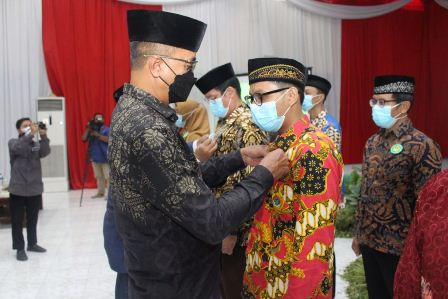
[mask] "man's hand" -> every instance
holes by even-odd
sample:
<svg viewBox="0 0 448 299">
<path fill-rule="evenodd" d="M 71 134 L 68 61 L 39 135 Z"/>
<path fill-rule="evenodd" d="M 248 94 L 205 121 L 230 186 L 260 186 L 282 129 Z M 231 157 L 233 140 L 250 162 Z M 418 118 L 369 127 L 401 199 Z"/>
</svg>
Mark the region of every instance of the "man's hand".
<svg viewBox="0 0 448 299">
<path fill-rule="evenodd" d="M 31 135 L 33 135 L 33 136 L 37 133 L 39 129 L 38 130 L 38 125 L 34 123 L 33 122 L 30 126 L 31 131 Z"/>
<path fill-rule="evenodd" d="M 268 147 L 265 145 L 253 145 L 255 146 L 251 146 L 243 148 L 240 150 L 244 162 L 246 165 L 255 167 L 255 166 L 259 165 L 262 160 L 269 152 Z"/>
<path fill-rule="evenodd" d="M 90 135 L 95 137 L 99 137 L 102 135 L 100 133 L 94 130 L 93 129 L 90 133 Z"/>
<path fill-rule="evenodd" d="M 289 162 L 287 157 L 285 153 L 280 149 L 276 149 L 265 156 L 259 164 L 263 166 L 269 170 L 273 176 L 275 180 L 279 179 L 286 175 L 289 171 Z"/>
<path fill-rule="evenodd" d="M 194 153 L 196 157 L 200 162 L 204 162 L 208 161 L 215 152 L 216 151 L 218 147 L 217 143 L 215 139 L 211 139 L 207 136 L 204 136 L 197 140 L 197 147 Z"/>
<path fill-rule="evenodd" d="M 222 252 L 223 254 L 232 255 L 233 253 L 233 251 L 237 241 L 237 236 L 235 235 L 229 235 L 223 240 L 222 245 Z"/>
<path fill-rule="evenodd" d="M 361 254 L 359 243 L 356 237 L 354 237 L 352 241 L 352 249 L 357 257 L 358 256 Z"/>
</svg>

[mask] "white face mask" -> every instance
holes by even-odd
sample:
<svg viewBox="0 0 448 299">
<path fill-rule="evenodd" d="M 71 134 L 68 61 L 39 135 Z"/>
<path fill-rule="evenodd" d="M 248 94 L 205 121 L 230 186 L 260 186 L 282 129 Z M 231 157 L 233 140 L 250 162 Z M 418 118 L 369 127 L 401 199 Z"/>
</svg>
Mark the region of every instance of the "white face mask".
<svg viewBox="0 0 448 299">
<path fill-rule="evenodd" d="M 25 135 L 29 135 L 31 132 L 31 128 L 32 127 L 28 126 L 26 127 L 21 130 L 23 134 L 24 133 Z"/>
</svg>

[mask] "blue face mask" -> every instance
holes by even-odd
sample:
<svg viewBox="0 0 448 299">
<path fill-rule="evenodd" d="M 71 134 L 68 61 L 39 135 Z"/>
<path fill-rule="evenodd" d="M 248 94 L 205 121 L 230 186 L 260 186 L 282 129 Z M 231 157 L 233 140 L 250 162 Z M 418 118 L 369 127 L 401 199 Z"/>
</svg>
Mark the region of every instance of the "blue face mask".
<svg viewBox="0 0 448 299">
<path fill-rule="evenodd" d="M 182 115 L 177 115 L 178 119 L 176 120 L 175 125 L 179 128 L 184 128 L 186 123 L 186 119 L 185 118 L 184 120 Z"/>
<path fill-rule="evenodd" d="M 393 117 L 391 114 L 391 110 L 396 107 L 400 105 L 401 104 L 398 104 L 394 106 L 385 105 L 384 107 L 379 107 L 378 105 L 374 105 L 372 108 L 372 118 L 376 125 L 379 127 L 387 129 L 391 128 L 397 121 L 399 118 Z"/>
<path fill-rule="evenodd" d="M 305 94 L 304 99 L 302 106 L 302 110 L 306 113 L 307 113 L 316 105 L 314 104 L 313 104 L 312 100 L 314 97 L 310 95 L 306 95 Z"/>
<path fill-rule="evenodd" d="M 227 115 L 229 108 L 224 107 L 224 105 L 222 101 L 222 97 L 210 101 L 210 109 L 211 111 L 216 117 L 223 118 Z"/>
<path fill-rule="evenodd" d="M 276 105 L 277 102 L 280 101 L 289 89 L 288 88 L 276 101 L 264 103 L 260 106 L 251 103 L 250 107 L 252 115 L 252 118 L 254 122 L 258 127 L 267 132 L 278 132 L 282 125 L 284 121 L 286 113 L 289 111 L 290 107 L 289 107 L 282 116 L 278 116 Z"/>
</svg>

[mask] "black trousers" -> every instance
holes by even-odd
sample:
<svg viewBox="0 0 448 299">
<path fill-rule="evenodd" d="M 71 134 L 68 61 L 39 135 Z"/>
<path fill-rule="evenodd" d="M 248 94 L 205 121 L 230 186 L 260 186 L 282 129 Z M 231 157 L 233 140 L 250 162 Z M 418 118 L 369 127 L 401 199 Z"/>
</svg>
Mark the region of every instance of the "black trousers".
<svg viewBox="0 0 448 299">
<path fill-rule="evenodd" d="M 27 239 L 28 246 L 32 246 L 37 244 L 37 238 L 36 229 L 38 218 L 38 214 L 42 196 L 40 195 L 36 196 L 26 197 L 10 194 L 10 207 L 11 219 L 12 231 L 13 249 L 22 250 L 24 249 L 24 239 L 22 231 L 22 227 L 25 213 L 26 215 Z"/>
<path fill-rule="evenodd" d="M 400 256 L 380 252 L 363 245 L 361 245 L 360 248 L 363 260 L 369 299 L 392 299 L 393 297 L 394 276 L 399 260 Z"/>
<path fill-rule="evenodd" d="M 115 299 L 128 299 L 128 285 L 129 281 L 128 274 L 126 273 L 117 273 L 115 289 Z"/>
<path fill-rule="evenodd" d="M 221 299 L 238 299 L 242 298 L 243 280 L 243 276 L 246 265 L 245 247 L 240 246 L 236 244 L 232 255 L 228 255 L 224 254 L 221 255 Z"/>
</svg>

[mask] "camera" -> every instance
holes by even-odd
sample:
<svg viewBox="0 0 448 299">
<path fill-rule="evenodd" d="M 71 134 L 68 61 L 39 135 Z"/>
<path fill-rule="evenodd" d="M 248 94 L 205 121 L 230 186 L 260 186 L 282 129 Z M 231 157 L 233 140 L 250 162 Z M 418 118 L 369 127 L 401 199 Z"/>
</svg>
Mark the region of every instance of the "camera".
<svg viewBox="0 0 448 299">
<path fill-rule="evenodd" d="M 39 121 L 38 124 L 38 128 L 42 130 L 46 130 L 47 128 L 45 123 L 41 121 Z"/>
<path fill-rule="evenodd" d="M 89 129 L 95 131 L 99 132 L 101 127 L 95 122 L 95 119 L 93 119 L 89 121 L 88 126 Z"/>
</svg>

